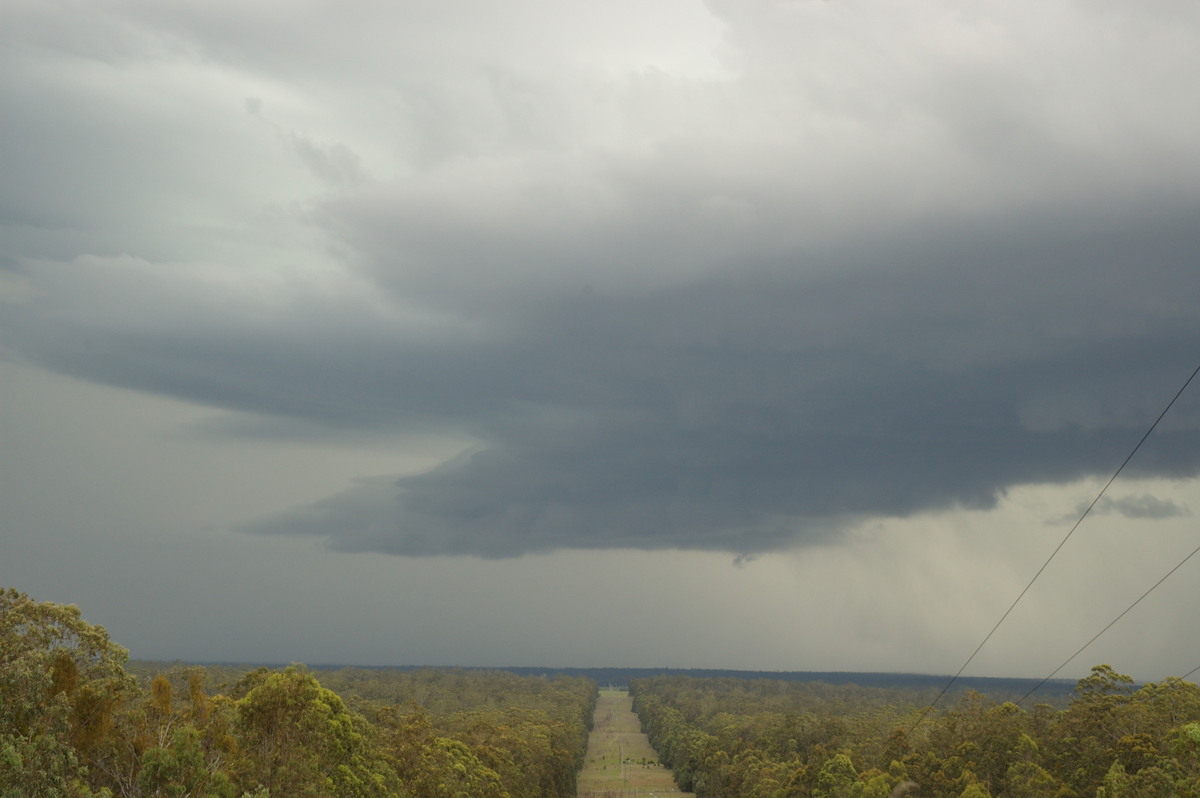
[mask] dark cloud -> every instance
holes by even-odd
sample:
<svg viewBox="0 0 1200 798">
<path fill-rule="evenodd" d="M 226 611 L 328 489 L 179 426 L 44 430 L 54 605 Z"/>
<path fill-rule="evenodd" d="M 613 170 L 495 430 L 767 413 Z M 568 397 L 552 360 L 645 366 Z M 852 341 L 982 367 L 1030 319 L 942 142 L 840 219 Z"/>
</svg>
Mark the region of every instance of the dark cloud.
<svg viewBox="0 0 1200 798">
<path fill-rule="evenodd" d="M 703 549 L 751 555 L 834 538 L 849 520 L 954 507 L 990 508 L 1008 486 L 1111 473 L 1196 363 L 1200 198 L 1189 72 L 1146 57 L 1154 47 L 1196 63 L 1167 26 L 1142 19 L 1144 39 L 1071 37 L 1051 51 L 1033 11 L 947 16 L 940 6 L 870 15 L 835 4 L 711 6 L 727 27 L 719 48 L 685 47 L 674 72 L 643 60 L 607 75 L 598 54 L 586 68 L 569 62 L 567 41 L 627 58 L 611 28 L 585 33 L 556 13 L 536 35 L 500 14 L 511 40 L 478 23 L 462 38 L 438 11 L 399 27 L 341 24 L 341 13 L 316 2 L 294 16 L 198 5 L 142 6 L 104 19 L 125 33 L 121 64 L 189 66 L 184 95 L 215 111 L 201 123 L 187 102 L 164 103 L 144 119 L 119 110 L 148 107 L 135 86 L 106 82 L 103 97 L 48 70 L 34 82 L 57 100 L 42 111 L 33 100 L 11 147 L 28 166 L 4 196 L 5 224 L 22 232 L 0 330 L 6 350 L 57 372 L 230 411 L 212 426 L 229 435 L 448 435 L 473 447 L 428 474 L 365 479 L 322 501 L 252 524 L 253 532 L 321 536 L 336 549 L 500 557 L 571 548 Z M 1131 466 L 1131 474 L 1193 476 L 1200 467 L 1200 412 L 1189 396 Z M 79 30 L 50 13 L 28 15 L 29 38 L 46 50 L 112 62 L 72 38 Z M 60 213 L 67 193 L 73 235 L 33 235 L 25 218 Z M 90 130 L 95 152 L 48 138 L 49 130 Z M 1112 32 L 1114 11 L 1072 18 L 1085 31 Z M 52 172 L 79 192 L 47 187 Z"/>
<path fill-rule="evenodd" d="M 695 548 L 749 554 L 827 539 L 847 519 L 961 506 L 987 508 L 1008 485 L 1110 473 L 1189 372 L 1199 325 L 1183 299 L 1200 293 L 1200 275 L 1186 266 L 1197 237 L 1168 211 L 1108 231 L 1102 218 L 1028 216 L 994 228 L 919 231 L 837 252 L 852 265 L 840 273 L 823 253 L 812 261 L 745 263 L 648 287 L 629 279 L 606 287 L 543 285 L 496 295 L 471 283 L 468 256 L 458 251 L 460 286 L 436 285 L 436 317 L 397 321 L 403 285 L 388 287 L 396 299 L 382 309 L 326 296 L 296 296 L 263 319 L 263 306 L 212 287 L 193 291 L 169 325 L 154 324 L 152 298 L 173 288 L 130 281 L 105 309 L 91 292 L 93 321 L 53 307 L 63 296 L 14 305 L 3 323 L 7 338 L 26 356 L 77 376 L 196 401 L 264 419 L 288 417 L 320 426 L 386 431 L 455 430 L 478 441 L 475 449 L 427 474 L 365 481 L 322 502 L 257 522 L 253 531 L 320 536 L 336 549 L 500 557 L 567 548 Z M 1174 428 L 1152 439 L 1134 465 L 1144 473 L 1194 474 L 1200 464 L 1200 429 L 1195 402 L 1182 401 L 1173 416 Z M 473 245 L 483 270 L 491 242 L 486 232 Z M 137 291 L 143 292 L 117 325 L 118 308 Z"/>
</svg>

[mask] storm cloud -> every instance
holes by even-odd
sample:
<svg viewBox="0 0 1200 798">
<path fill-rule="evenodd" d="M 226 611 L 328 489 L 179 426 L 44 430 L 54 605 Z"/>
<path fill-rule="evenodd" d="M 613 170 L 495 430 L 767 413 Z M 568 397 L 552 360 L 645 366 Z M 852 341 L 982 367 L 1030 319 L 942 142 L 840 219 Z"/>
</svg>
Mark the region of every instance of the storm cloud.
<svg viewBox="0 0 1200 798">
<path fill-rule="evenodd" d="M 1200 69 L 1194 12 L 1168 5 L 983 4 L 968 12 L 938 1 L 887 11 L 856 3 L 712 3 L 679 16 L 682 43 L 654 64 L 634 27 L 588 27 L 534 2 L 501 21 L 482 4 L 476 25 L 367 5 L 351 29 L 318 2 L 287 18 L 197 6 L 103 5 L 103 44 L 32 4 L 19 14 L 11 60 L 24 79 L 6 82 L 7 163 L 22 164 L 4 189 L 7 289 L 0 330 L 7 356 L 81 379 L 184 400 L 225 413 L 205 435 L 440 435 L 465 442 L 456 456 L 421 474 L 375 474 L 329 488 L 327 498 L 239 524 L 246 532 L 319 537 L 335 550 L 497 558 L 568 549 L 687 549 L 753 554 L 833 541 L 858 520 L 953 508 L 990 509 L 1010 487 L 1110 474 L 1195 366 L 1200 288 L 1200 147 L 1190 132 L 1200 120 L 1193 79 Z M 1200 408 L 1188 397 L 1130 466 L 1140 476 L 1193 477 L 1200 468 Z M 1147 500 L 1110 506 L 1130 517 L 1158 517 L 1177 508 Z M 86 156 L 46 135 L 72 127 L 91 130 Z M 107 77 L 86 85 L 72 69 L 106 63 Z M 545 11 L 541 36 L 525 27 Z M 165 143 L 142 151 L 138 136 Z"/>
</svg>

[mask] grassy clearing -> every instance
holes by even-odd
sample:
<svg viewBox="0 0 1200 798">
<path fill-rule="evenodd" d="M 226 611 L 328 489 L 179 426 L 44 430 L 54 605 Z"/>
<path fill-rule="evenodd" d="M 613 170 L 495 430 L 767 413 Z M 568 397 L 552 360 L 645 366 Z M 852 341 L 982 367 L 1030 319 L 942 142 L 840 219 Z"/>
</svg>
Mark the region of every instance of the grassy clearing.
<svg viewBox="0 0 1200 798">
<path fill-rule="evenodd" d="M 674 783 L 671 771 L 658 763 L 657 755 L 640 729 L 638 719 L 632 711 L 632 700 L 623 690 L 601 690 L 597 705 L 584 768 L 578 779 L 577 798 L 602 798 L 610 795 L 678 798 L 694 794 L 680 792 Z"/>
</svg>

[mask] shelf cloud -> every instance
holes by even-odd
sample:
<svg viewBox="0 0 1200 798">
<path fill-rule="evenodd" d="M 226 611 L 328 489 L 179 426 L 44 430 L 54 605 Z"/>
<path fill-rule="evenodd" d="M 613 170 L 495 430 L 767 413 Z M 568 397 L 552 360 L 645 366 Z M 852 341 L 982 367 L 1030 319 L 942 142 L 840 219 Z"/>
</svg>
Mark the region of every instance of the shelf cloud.
<svg viewBox="0 0 1200 798">
<path fill-rule="evenodd" d="M 316 536 L 338 550 L 507 557 L 571 548 L 698 549 L 750 554 L 833 540 L 852 521 L 955 507 L 990 508 L 1010 486 L 1110 474 L 1196 364 L 1200 198 L 1194 81 L 1200 57 L 1176 6 L 1098 4 L 1088 10 L 991 3 L 967 12 L 942 2 L 884 11 L 853 3 L 713 4 L 675 9 L 680 43 L 654 57 L 637 31 L 642 7 L 616 8 L 621 24 L 568 20 L 555 4 L 530 3 L 501 20 L 488 4 L 467 4 L 479 25 L 367 3 L 348 22 L 319 2 L 287 14 L 199 5 L 99 4 L 96 35 L 83 35 L 60 10 L 30 6 L 15 15 L 4 102 L 13 121 L 2 155 L 15 168 L 3 191 L 5 302 L 0 328 L 7 356 L 90 381 L 184 400 L 227 413 L 219 434 L 443 435 L 467 442 L 457 456 L 421 474 L 376 474 L 242 526 L 259 534 Z M 1200 410 L 1182 404 L 1131 467 L 1145 475 L 1195 476 L 1200 465 Z M 1147 497 L 1108 502 L 1104 509 L 1142 518 L 1178 514 L 1179 507 Z"/>
</svg>

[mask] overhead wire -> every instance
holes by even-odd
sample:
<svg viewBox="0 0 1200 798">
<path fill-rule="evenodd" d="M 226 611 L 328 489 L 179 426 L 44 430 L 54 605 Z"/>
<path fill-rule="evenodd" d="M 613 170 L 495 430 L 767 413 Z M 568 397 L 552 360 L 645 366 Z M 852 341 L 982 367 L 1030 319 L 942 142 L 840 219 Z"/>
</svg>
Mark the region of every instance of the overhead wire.
<svg viewBox="0 0 1200 798">
<path fill-rule="evenodd" d="M 1136 600 L 1088 641 L 1017 701 L 1017 705 L 1021 704 L 1079 655 L 1156 589 L 1189 560 L 1198 553 L 1200 553 L 1200 546 L 1197 546 L 1192 552 L 1185 557 Z"/>
<path fill-rule="evenodd" d="M 1175 394 L 1087 507 L 1016 598 L 959 669 L 941 689 L 939 693 L 920 715 L 910 731 L 914 730 L 918 727 L 989 641 L 1042 574 L 1110 487 L 1200 371 L 1198 365 L 1179 390 Z"/>
</svg>

